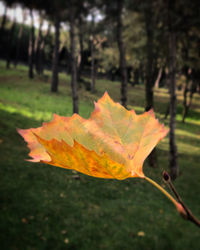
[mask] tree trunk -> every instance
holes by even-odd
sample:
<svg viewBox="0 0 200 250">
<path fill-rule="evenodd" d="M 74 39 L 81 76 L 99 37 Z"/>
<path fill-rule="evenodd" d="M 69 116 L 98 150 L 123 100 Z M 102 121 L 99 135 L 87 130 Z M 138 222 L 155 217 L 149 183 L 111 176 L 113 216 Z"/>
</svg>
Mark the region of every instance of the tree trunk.
<svg viewBox="0 0 200 250">
<path fill-rule="evenodd" d="M 187 103 L 187 97 L 186 95 L 186 100 L 185 100 L 184 101 L 184 108 L 183 112 L 182 121 L 184 124 L 185 120 L 185 119 L 187 116 L 192 103 L 193 95 L 195 93 L 196 89 L 196 85 L 195 81 L 192 81 L 191 87 L 192 88 L 188 89 L 189 93 L 189 100 Z M 184 100 L 185 98 L 184 96 Z"/>
<path fill-rule="evenodd" d="M 83 36 L 82 23 L 82 19 L 80 15 L 79 20 L 79 34 L 78 32 L 79 40 L 79 45 L 80 49 L 79 54 L 78 69 L 78 82 L 82 80 L 81 79 L 83 68 L 84 64 L 83 66 L 83 53 L 84 49 L 83 44 Z"/>
<path fill-rule="evenodd" d="M 55 40 L 53 56 L 52 71 L 53 75 L 52 75 L 51 92 L 57 92 L 58 90 L 58 66 L 59 48 L 59 44 L 60 28 L 60 22 L 58 18 L 56 17 L 54 25 L 55 27 Z"/>
<path fill-rule="evenodd" d="M 125 50 L 122 35 L 123 24 L 122 21 L 123 0 L 117 0 L 117 40 L 120 57 L 119 63 L 120 67 L 121 75 L 121 103 L 125 108 L 127 104 L 127 72 L 125 54 Z"/>
<path fill-rule="evenodd" d="M 49 22 L 47 30 L 44 36 L 42 36 L 42 40 L 40 48 L 40 52 L 38 60 L 40 70 L 41 74 L 43 74 L 45 59 L 45 55 L 44 51 L 47 39 L 51 31 L 51 25 Z"/>
<path fill-rule="evenodd" d="M 34 46 L 35 36 L 34 32 L 35 34 L 34 22 L 32 9 L 30 9 L 31 25 L 30 33 L 29 38 L 29 46 L 28 53 L 29 69 L 29 78 L 33 79 L 34 77 L 33 67 L 34 63 Z"/>
<path fill-rule="evenodd" d="M 165 113 L 164 119 L 165 121 L 168 117 L 170 109 L 170 103 L 168 103 L 167 106 Z"/>
<path fill-rule="evenodd" d="M 79 113 L 78 97 L 77 80 L 76 62 L 75 47 L 76 46 L 75 41 L 75 18 L 73 9 L 71 9 L 70 14 L 70 43 L 71 61 L 71 85 L 72 91 L 73 109 L 73 113 Z"/>
<path fill-rule="evenodd" d="M 95 92 L 95 43 L 94 45 L 95 41 L 94 28 L 95 22 L 94 24 L 94 19 L 95 17 L 93 13 L 92 15 L 92 23 L 91 38 L 91 92 L 95 93 L 93 92 Z"/>
<path fill-rule="evenodd" d="M 152 6 L 150 6 L 145 12 L 145 19 L 147 38 L 147 42 L 146 47 L 147 51 L 147 59 L 146 72 L 145 91 L 146 102 L 145 109 L 147 111 L 153 109 L 154 105 L 154 79 L 153 65 L 154 65 L 155 56 L 153 52 L 153 31 L 154 33 L 152 22 Z M 148 162 L 150 166 L 156 168 L 157 166 L 157 159 L 156 148 L 154 148 L 150 155 L 148 157 Z"/>
<path fill-rule="evenodd" d="M 15 67 L 16 69 L 19 59 L 20 51 L 21 43 L 23 32 L 25 20 L 26 19 L 25 10 L 23 10 L 23 21 L 21 25 L 20 26 L 20 27 L 17 39 L 16 50 L 15 62 L 14 65 L 15 63 Z"/>
<path fill-rule="evenodd" d="M 14 64 L 16 69 L 19 60 L 20 48 L 22 36 L 23 32 L 24 24 L 23 22 L 20 26 L 19 32 L 18 35 L 16 42 L 17 43 L 16 46 L 16 51 L 15 62 Z"/>
<path fill-rule="evenodd" d="M 139 69 L 135 69 L 133 72 L 134 76 L 134 82 L 133 80 L 132 86 L 133 86 L 137 84 L 139 84 Z"/>
<path fill-rule="evenodd" d="M 1 25 L 0 32 L 4 31 L 7 17 L 7 6 L 5 2 L 5 6 L 4 13 L 2 19 Z"/>
<path fill-rule="evenodd" d="M 41 73 L 41 69 L 40 65 L 41 67 L 40 62 L 41 52 L 40 48 L 41 50 L 42 34 L 43 19 L 42 17 L 40 12 L 40 22 L 39 27 L 38 34 L 35 45 L 35 64 L 36 70 L 39 76 Z"/>
<path fill-rule="evenodd" d="M 160 68 L 156 79 L 155 84 L 154 83 L 155 88 L 159 88 L 159 84 L 162 76 L 163 69 L 161 68 Z"/>
<path fill-rule="evenodd" d="M 187 96 L 187 95 L 189 91 L 189 85 L 188 87 L 189 83 L 189 81 L 187 78 L 186 80 L 183 93 L 183 109 L 182 122 L 184 123 L 186 115 L 188 111 Z"/>
<path fill-rule="evenodd" d="M 91 90 L 94 94 L 95 90 L 95 54 L 94 49 L 95 51 L 94 44 L 94 37 L 92 34 L 91 45 Z"/>
<path fill-rule="evenodd" d="M 171 30 L 169 32 L 169 67 L 170 87 L 169 85 L 170 91 L 170 125 L 169 123 L 170 129 L 169 135 L 170 151 L 170 174 L 172 179 L 176 179 L 177 178 L 179 173 L 179 169 L 177 159 L 177 148 L 175 140 L 176 117 L 176 35 L 175 31 Z"/>
<path fill-rule="evenodd" d="M 13 42 L 14 38 L 13 40 L 14 33 L 16 26 L 16 20 L 14 20 L 8 35 L 8 47 L 6 67 L 8 70 L 10 67 L 11 58 L 13 47 Z"/>
</svg>

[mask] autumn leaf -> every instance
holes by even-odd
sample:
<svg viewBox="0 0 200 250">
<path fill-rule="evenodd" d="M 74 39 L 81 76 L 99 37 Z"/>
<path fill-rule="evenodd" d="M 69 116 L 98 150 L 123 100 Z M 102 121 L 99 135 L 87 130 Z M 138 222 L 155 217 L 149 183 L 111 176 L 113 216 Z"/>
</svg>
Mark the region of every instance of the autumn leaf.
<svg viewBox="0 0 200 250">
<path fill-rule="evenodd" d="M 89 119 L 85 119 L 76 114 L 71 117 L 62 117 L 55 114 L 52 121 L 47 123 L 43 123 L 43 127 L 27 129 L 17 129 L 27 143 L 30 150 L 29 156 L 32 157 L 31 161 L 36 162 L 41 162 L 68 169 L 72 169 L 91 176 L 102 178 L 112 178 L 121 180 L 131 177 L 139 177 L 144 178 L 143 168 L 142 170 L 143 163 L 146 158 L 161 139 L 166 136 L 168 130 L 161 125 L 155 117 L 153 110 L 137 116 L 133 110 L 129 111 L 111 99 L 106 92 L 104 96 L 95 103 L 95 109 Z"/>
<path fill-rule="evenodd" d="M 138 177 L 143 178 L 163 193 L 175 206 L 177 210 L 182 217 L 191 221 L 200 227 L 200 223 L 185 205 L 172 184 L 168 173 L 164 171 L 163 177 L 175 194 L 177 200 L 171 195 L 160 185 L 150 178 L 144 175 L 143 170 L 143 163 L 146 158 L 161 139 L 166 136 L 168 130 L 156 120 L 153 110 L 137 116 L 134 110 L 128 111 L 118 103 L 115 103 L 106 92 L 104 96 L 95 103 L 95 109 L 89 119 L 85 119 L 76 114 L 71 117 L 62 117 L 54 114 L 53 120 L 47 123 L 43 123 L 42 127 L 27 129 L 18 129 L 19 133 L 27 143 L 30 150 L 29 156 L 33 159 L 28 161 L 37 162 L 41 162 L 63 168 L 68 169 L 75 170 L 90 176 L 102 178 L 110 178 L 122 180 L 131 177 Z M 145 236 L 144 232 L 140 231 L 137 236 Z M 69 241 L 67 237 L 64 242 L 68 245 Z M 26 223 L 26 219 L 24 217 L 21 222 Z M 60 198 L 65 197 L 62 192 Z"/>
</svg>

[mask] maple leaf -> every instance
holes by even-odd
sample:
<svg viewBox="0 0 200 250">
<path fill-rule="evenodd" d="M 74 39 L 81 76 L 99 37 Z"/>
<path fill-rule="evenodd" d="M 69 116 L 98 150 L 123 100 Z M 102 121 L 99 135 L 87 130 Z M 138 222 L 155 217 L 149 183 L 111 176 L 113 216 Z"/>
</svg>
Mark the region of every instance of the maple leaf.
<svg viewBox="0 0 200 250">
<path fill-rule="evenodd" d="M 91 176 L 102 178 L 112 178 L 121 180 L 131 177 L 139 177 L 144 178 L 145 176 L 142 169 L 143 163 L 146 158 L 161 139 L 166 136 L 168 130 L 156 120 L 153 110 L 137 116 L 133 110 L 129 111 L 124 108 L 120 104 L 113 101 L 106 92 L 102 98 L 95 104 L 95 109 L 89 119 L 85 119 L 76 114 L 71 117 L 62 117 L 55 114 L 52 121 L 47 123 L 43 123 L 43 127 L 27 129 L 18 129 L 18 131 L 23 137 L 28 144 L 30 151 L 29 156 L 31 156 L 33 162 L 41 162 L 68 169 L 72 169 Z"/>
<path fill-rule="evenodd" d="M 18 129 L 19 133 L 28 144 L 30 151 L 29 156 L 33 158 L 29 161 L 45 163 L 68 169 L 72 169 L 91 176 L 102 178 L 112 178 L 122 180 L 131 177 L 138 177 L 143 178 L 160 190 L 175 206 L 180 215 L 200 226 L 200 222 L 195 218 L 191 212 L 185 205 L 172 184 L 168 174 L 164 172 L 163 177 L 175 194 L 177 201 L 162 186 L 143 174 L 143 162 L 160 140 L 165 137 L 168 131 L 155 117 L 153 110 L 148 111 L 141 115 L 136 115 L 135 110 L 128 111 L 118 103 L 115 103 L 106 92 L 102 98 L 95 104 L 95 109 L 89 119 L 85 119 L 76 114 L 71 117 L 62 117 L 55 114 L 52 121 L 47 123 L 43 123 L 43 127 L 27 129 Z M 144 232 L 140 231 L 137 236 L 145 236 Z M 66 244 L 70 241 L 66 238 Z M 24 217 L 21 221 L 25 223 Z"/>
</svg>

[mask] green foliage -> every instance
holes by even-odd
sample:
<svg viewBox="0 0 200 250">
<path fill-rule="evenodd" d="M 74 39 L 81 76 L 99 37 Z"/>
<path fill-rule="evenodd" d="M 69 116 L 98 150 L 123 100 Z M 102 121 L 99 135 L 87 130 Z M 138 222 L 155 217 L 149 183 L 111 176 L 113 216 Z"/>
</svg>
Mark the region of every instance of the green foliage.
<svg viewBox="0 0 200 250">
<path fill-rule="evenodd" d="M 144 21 L 141 14 L 136 12 L 131 11 L 127 11 L 126 15 L 124 19 L 124 34 L 123 32 L 124 37 L 124 41 L 126 45 L 126 55 L 127 63 L 128 65 L 133 67 L 134 68 L 139 68 L 140 64 L 144 64 L 146 60 L 146 49 L 145 51 L 146 43 L 146 35 Z"/>
<path fill-rule="evenodd" d="M 131 249 L 178 250 L 199 249 L 200 245 L 199 231 L 194 225 L 183 220 L 174 212 L 174 207 L 156 190 L 152 188 L 149 184 L 137 179 L 123 181 L 101 180 L 81 175 L 79 180 L 76 174 L 67 172 L 61 169 L 43 165 L 37 166 L 23 160 L 27 155 L 25 144 L 16 131 L 16 127 L 36 127 L 41 125 L 41 121 L 51 119 L 53 112 L 67 116 L 71 115 L 71 106 L 70 77 L 60 73 L 61 84 L 59 94 L 53 94 L 49 92 L 49 83 L 39 78 L 28 80 L 27 76 L 27 68 L 20 66 L 18 70 L 4 70 L 5 65 L 1 62 L 0 87 L 1 96 L 0 101 L 0 137 L 2 141 L 0 145 L 0 194 L 1 211 L 0 216 L 0 233 L 1 249 L 66 249 L 78 249 L 82 250 L 91 249 Z M 194 98 L 194 105 L 185 124 L 181 124 L 181 92 L 178 92 L 178 119 L 176 134 L 179 150 L 179 162 L 181 174 L 175 184 L 183 196 L 185 201 L 196 215 L 200 215 L 199 202 L 198 198 L 200 186 L 199 163 L 199 151 L 200 139 L 199 135 L 200 123 L 199 117 L 200 109 L 200 98 L 196 94 Z M 87 117 L 93 109 L 93 101 L 98 99 L 103 93 L 107 89 L 113 99 L 119 101 L 118 95 L 120 83 L 103 80 L 97 80 L 97 94 L 93 94 L 80 90 L 80 112 L 82 116 Z M 160 182 L 162 170 L 168 168 L 168 138 L 159 144 L 158 153 L 159 169 L 152 169 L 145 166 L 145 174 Z M 141 85 L 134 88 L 129 87 L 129 108 L 133 107 L 138 113 L 144 111 L 144 90 Z M 155 104 L 157 116 L 162 119 L 169 97 L 166 89 L 155 90 Z M 51 75 L 48 71 L 44 75 Z"/>
</svg>

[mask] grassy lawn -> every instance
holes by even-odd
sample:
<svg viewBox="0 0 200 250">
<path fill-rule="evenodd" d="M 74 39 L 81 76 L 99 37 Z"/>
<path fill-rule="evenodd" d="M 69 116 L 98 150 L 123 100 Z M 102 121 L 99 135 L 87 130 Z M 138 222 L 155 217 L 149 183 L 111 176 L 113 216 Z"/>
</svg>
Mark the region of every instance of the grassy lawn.
<svg viewBox="0 0 200 250">
<path fill-rule="evenodd" d="M 50 73 L 46 72 L 47 77 L 37 77 L 33 80 L 29 80 L 27 76 L 27 67 L 21 66 L 17 69 L 5 70 L 4 62 L 0 62 L 0 197 L 0 241 L 2 250 L 11 249 L 15 250 L 30 249 L 74 249 L 83 250 L 104 249 L 113 250 L 130 249 L 147 250 L 154 249 L 161 250 L 200 249 L 200 230 L 194 225 L 184 220 L 179 216 L 170 202 L 150 184 L 140 179 L 128 179 L 124 181 L 98 179 L 80 174 L 80 179 L 76 179 L 76 173 L 44 164 L 36 164 L 24 161 L 27 157 L 28 150 L 23 140 L 16 132 L 16 128 L 27 128 L 40 126 L 43 121 L 51 120 L 53 112 L 65 116 L 72 116 L 72 108 L 70 84 L 70 77 L 60 73 L 60 81 L 59 92 L 55 94 L 50 93 Z M 185 124 L 181 124 L 182 104 L 182 93 L 177 91 L 178 99 L 177 129 L 176 133 L 179 155 L 180 177 L 176 180 L 175 185 L 185 201 L 196 216 L 200 218 L 200 200 L 199 196 L 200 184 L 200 96 L 195 95 L 193 105 Z M 119 91 L 120 86 L 119 82 L 113 82 L 106 80 L 98 80 L 96 84 L 97 90 L 95 94 L 85 91 L 84 86 L 79 90 L 80 104 L 80 115 L 87 119 L 94 107 L 93 103 L 107 90 L 110 96 L 116 101 L 120 100 Z M 151 169 L 145 162 L 144 169 L 145 174 L 165 186 L 161 179 L 161 174 L 164 169 L 168 171 L 168 138 L 165 138 L 158 146 L 158 169 Z M 144 111 L 144 86 L 128 87 L 128 107 L 135 109 L 138 114 Z M 158 118 L 163 122 L 163 118 L 169 98 L 166 88 L 155 91 L 155 110 Z M 164 123 L 168 125 L 168 120 Z"/>
</svg>

